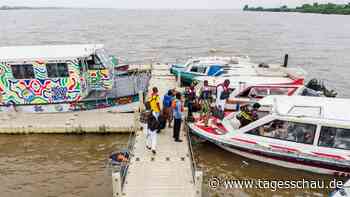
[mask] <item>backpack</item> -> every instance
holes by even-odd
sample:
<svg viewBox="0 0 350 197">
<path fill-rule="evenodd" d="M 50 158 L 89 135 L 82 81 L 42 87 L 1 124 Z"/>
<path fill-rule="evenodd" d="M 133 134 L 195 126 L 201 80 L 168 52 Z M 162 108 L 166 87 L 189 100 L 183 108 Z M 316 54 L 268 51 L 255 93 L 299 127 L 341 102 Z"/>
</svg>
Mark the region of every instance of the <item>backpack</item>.
<svg viewBox="0 0 350 197">
<path fill-rule="evenodd" d="M 166 120 L 164 116 L 162 115 L 160 115 L 158 119 L 159 125 L 159 130 L 164 129 L 166 126 Z"/>
<path fill-rule="evenodd" d="M 148 124 L 148 128 L 152 131 L 159 130 L 160 126 L 160 124 L 158 120 L 152 115 L 149 117 Z"/>
<path fill-rule="evenodd" d="M 164 107 L 171 107 L 172 103 L 172 98 L 166 94 L 164 97 L 163 102 Z"/>
</svg>

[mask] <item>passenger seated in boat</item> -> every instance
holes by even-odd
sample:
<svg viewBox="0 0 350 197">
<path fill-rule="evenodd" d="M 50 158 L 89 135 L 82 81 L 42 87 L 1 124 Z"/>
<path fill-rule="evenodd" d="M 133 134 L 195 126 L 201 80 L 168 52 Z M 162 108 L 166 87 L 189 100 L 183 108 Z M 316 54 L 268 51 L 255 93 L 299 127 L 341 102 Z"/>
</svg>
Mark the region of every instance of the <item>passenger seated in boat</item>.
<svg viewBox="0 0 350 197">
<path fill-rule="evenodd" d="M 260 136 L 271 137 L 276 137 L 276 130 L 270 126 L 269 125 L 265 125 L 265 126 L 259 128 L 259 134 Z"/>
<path fill-rule="evenodd" d="M 260 104 L 256 103 L 252 106 L 248 105 L 245 105 L 241 106 L 240 111 L 237 115 L 236 117 L 240 122 L 240 128 L 245 126 L 259 119 L 258 112 L 259 107 L 260 109 Z"/>
</svg>

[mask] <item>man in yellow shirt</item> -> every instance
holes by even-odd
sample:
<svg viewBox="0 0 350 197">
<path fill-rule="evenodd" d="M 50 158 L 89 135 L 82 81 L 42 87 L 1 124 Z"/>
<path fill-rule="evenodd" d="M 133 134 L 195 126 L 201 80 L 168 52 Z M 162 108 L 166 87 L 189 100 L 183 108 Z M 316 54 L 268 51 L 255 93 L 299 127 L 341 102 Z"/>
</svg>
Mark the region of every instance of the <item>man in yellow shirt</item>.
<svg viewBox="0 0 350 197">
<path fill-rule="evenodd" d="M 157 87 L 153 87 L 152 89 L 152 93 L 150 99 L 149 97 L 150 107 L 154 116 L 158 119 L 160 114 L 161 109 L 160 108 L 160 98 L 158 94 L 158 90 Z"/>
</svg>

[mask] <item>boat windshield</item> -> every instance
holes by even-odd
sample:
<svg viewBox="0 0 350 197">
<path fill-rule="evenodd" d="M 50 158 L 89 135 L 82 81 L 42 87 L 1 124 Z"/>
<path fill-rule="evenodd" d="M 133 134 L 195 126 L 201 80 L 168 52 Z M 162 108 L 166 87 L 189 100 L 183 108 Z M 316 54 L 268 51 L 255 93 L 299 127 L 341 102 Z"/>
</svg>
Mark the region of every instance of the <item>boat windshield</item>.
<svg viewBox="0 0 350 197">
<path fill-rule="evenodd" d="M 112 63 L 111 59 L 105 49 L 97 49 L 96 51 L 96 55 L 101 62 L 104 68 L 111 68 L 113 67 L 113 63 Z"/>
</svg>

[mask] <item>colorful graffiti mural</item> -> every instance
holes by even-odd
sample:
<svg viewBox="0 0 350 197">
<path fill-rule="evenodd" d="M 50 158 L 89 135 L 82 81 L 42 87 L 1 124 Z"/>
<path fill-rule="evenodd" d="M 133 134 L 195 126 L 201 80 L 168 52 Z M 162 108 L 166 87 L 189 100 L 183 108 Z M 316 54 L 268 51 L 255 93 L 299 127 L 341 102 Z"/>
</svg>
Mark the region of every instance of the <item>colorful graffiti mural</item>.
<svg viewBox="0 0 350 197">
<path fill-rule="evenodd" d="M 89 73 L 88 82 L 89 86 L 93 89 L 106 90 L 111 90 L 112 88 L 112 81 L 109 75 L 109 71 L 108 69 L 105 69 L 101 70 L 89 70 L 88 73 Z"/>
<path fill-rule="evenodd" d="M 81 100 L 87 94 L 87 90 L 81 90 L 81 84 L 86 82 L 79 75 L 80 71 L 79 69 L 79 65 L 72 62 L 68 63 L 69 77 L 57 78 L 47 78 L 47 74 L 45 64 L 40 64 L 34 61 L 33 67 L 35 79 L 15 79 L 13 76 L 10 65 L 4 63 L 0 63 L 0 95 L 2 95 L 3 103 L 28 104 L 41 104 L 62 102 L 77 101 Z"/>
</svg>

